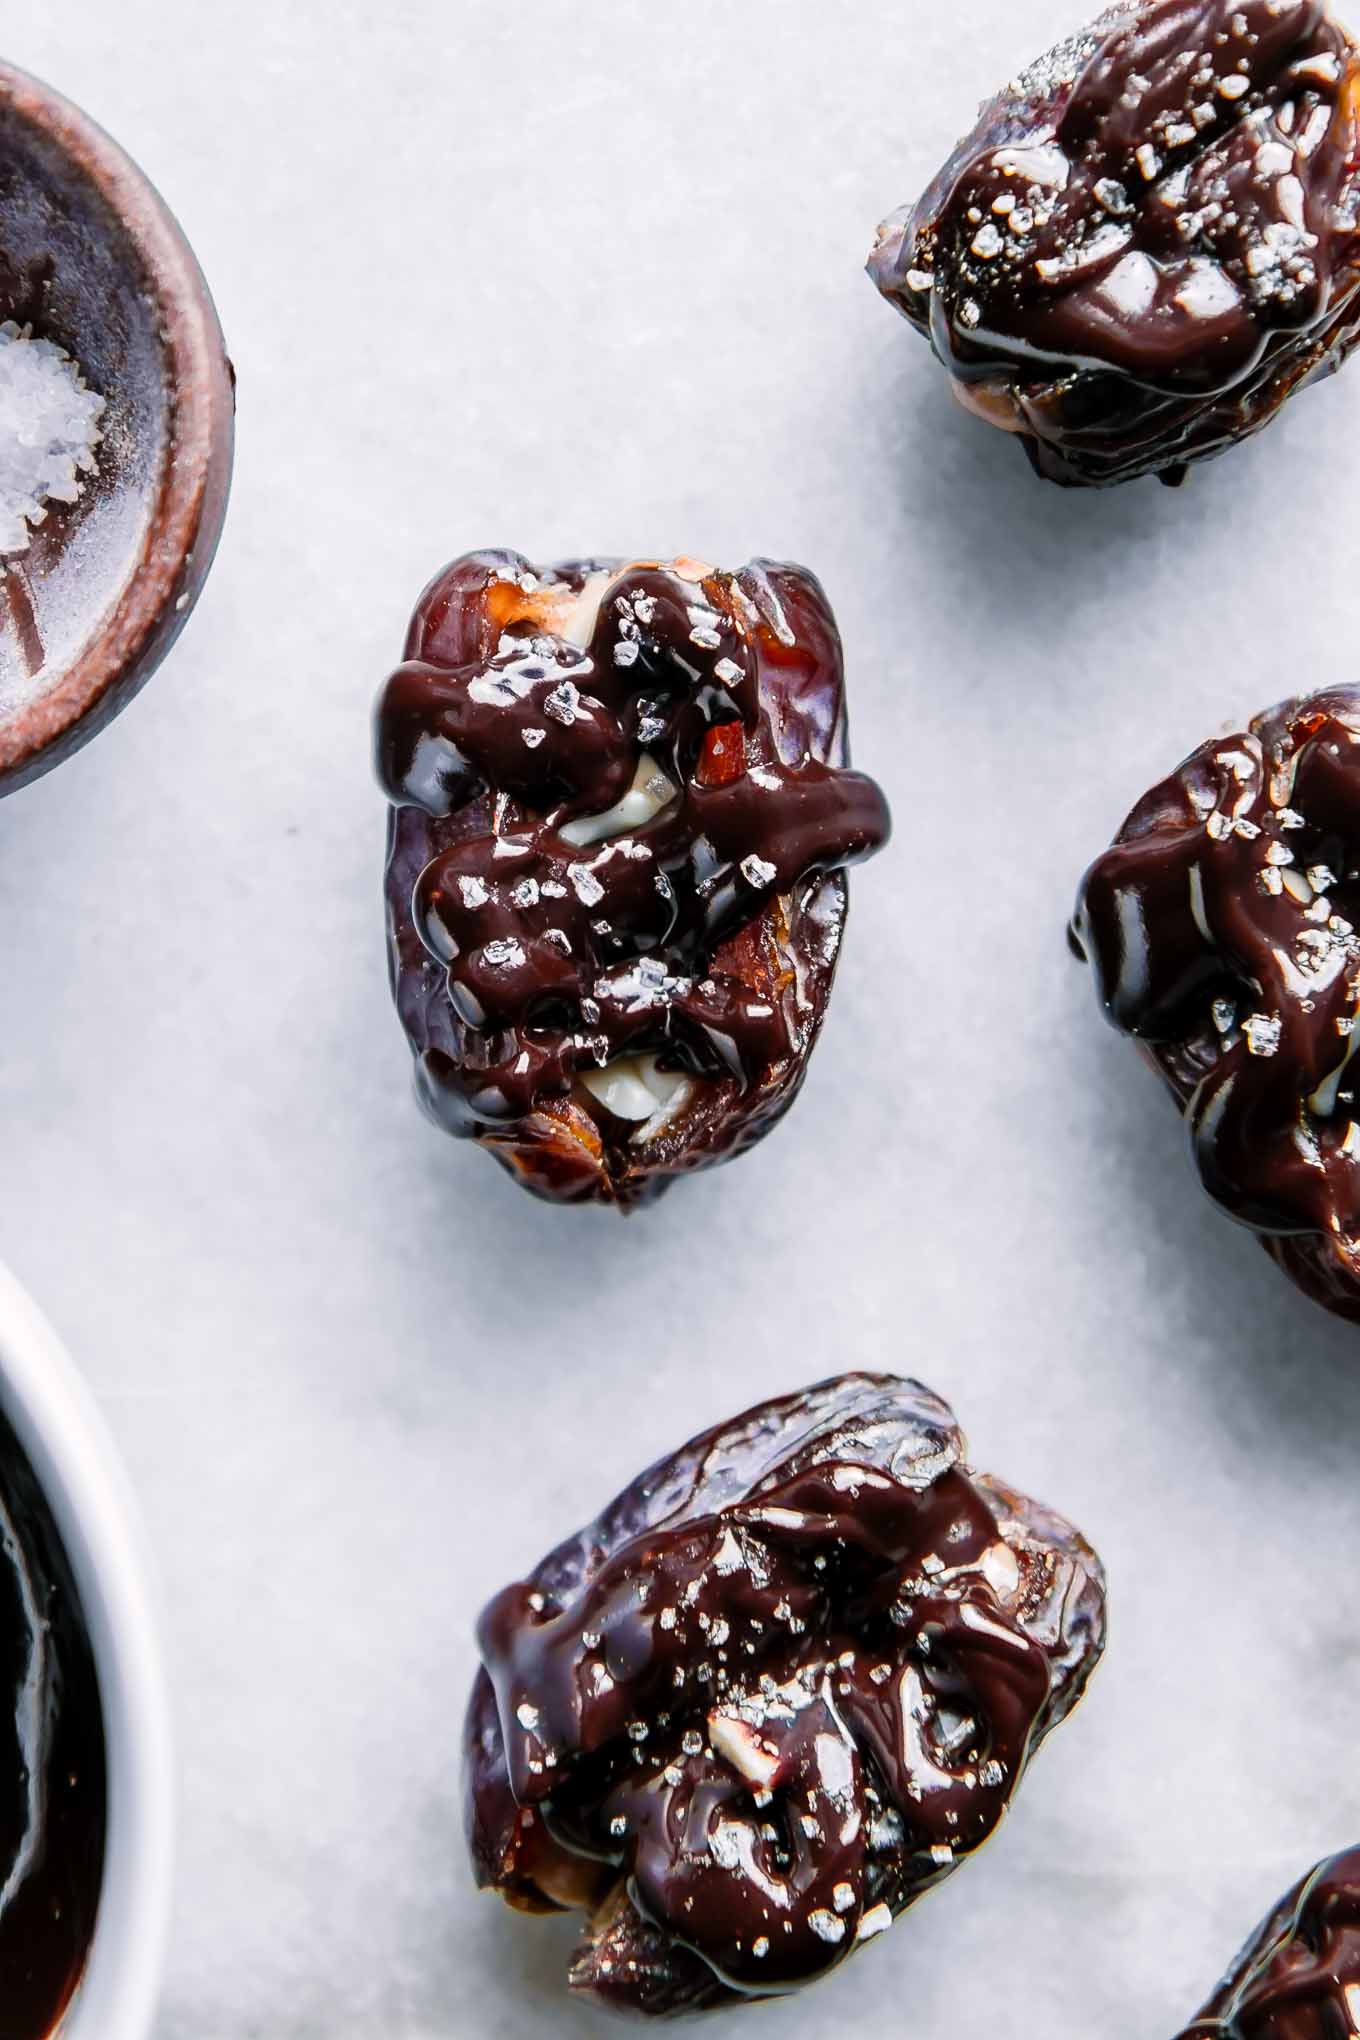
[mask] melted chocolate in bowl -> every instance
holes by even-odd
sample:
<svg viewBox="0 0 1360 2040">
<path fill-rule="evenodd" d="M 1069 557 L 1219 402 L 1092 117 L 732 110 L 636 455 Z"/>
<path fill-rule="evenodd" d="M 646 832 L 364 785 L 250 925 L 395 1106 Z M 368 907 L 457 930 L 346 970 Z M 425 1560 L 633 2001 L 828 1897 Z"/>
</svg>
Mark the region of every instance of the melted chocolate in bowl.
<svg viewBox="0 0 1360 2040">
<path fill-rule="evenodd" d="M 74 1994 L 92 1941 L 103 1873 L 107 1807 L 104 1728 L 96 1671 L 78 1591 L 62 1543 L 30 1465 L 7 1422 L 0 1416 L 0 2029 L 8 2040 L 47 2040 Z"/>
<path fill-rule="evenodd" d="M 1340 366 L 1360 331 L 1360 50 L 1318 0 L 1129 0 L 1047 55 L 988 104 L 920 201 L 884 222 L 868 268 L 881 291 L 931 343 L 964 406 L 1021 438 L 1038 473 L 1067 485 L 1105 485 L 1150 472 L 1178 482 L 1190 462 L 1213 455 L 1267 423 L 1294 390 Z"/>
<path fill-rule="evenodd" d="M 829 998 L 845 915 L 845 867 L 887 841 L 888 810 L 874 782 L 847 769 L 843 673 L 838 633 L 820 586 L 804 569 L 761 562 L 729 575 L 692 562 L 570 562 L 544 570 L 511 553 L 485 552 L 454 561 L 425 591 L 376 715 L 377 767 L 392 807 L 387 884 L 393 982 L 427 1112 L 449 1131 L 479 1139 L 539 1195 L 632 1204 L 657 1193 L 676 1172 L 728 1157 L 764 1134 L 796 1095 Z"/>
<path fill-rule="evenodd" d="M 0 792 L 45 772 L 111 718 L 150 676 L 181 628 L 206 578 L 223 522 L 231 464 L 233 403 L 231 375 L 212 302 L 192 252 L 158 194 L 120 149 L 80 111 L 38 82 L 0 62 L 0 317 L 63 349 L 104 404 L 93 474 L 85 475 L 75 504 L 50 499 L 26 549 L 0 558 Z"/>
<path fill-rule="evenodd" d="M 1307 1294 L 1339 1314 L 1360 1321 L 1360 1065 L 1353 1065 L 1360 1030 L 1360 689 L 1339 689 L 1289 702 L 1254 718 L 1243 731 L 1208 742 L 1143 798 L 1081 884 L 1073 926 L 1074 946 L 1091 963 L 1106 1018 L 1137 1041 L 1182 1108 L 1193 1159 L 1206 1190 L 1230 1216 L 1255 1230 L 1274 1259 Z"/>
<path fill-rule="evenodd" d="M 467 1830 L 477 1880 L 525 1911 L 582 1907 L 589 1917 L 570 1983 L 611 2008 L 662 2016 L 788 1992 L 834 1968 L 961 1865 L 998 1827 L 1036 1748 L 1078 1702 L 1104 1645 L 1104 1578 L 1096 1555 L 1063 1519 L 964 1464 L 965 1442 L 947 1406 L 916 1382 L 856 1373 L 766 1403 L 700 1436 L 644 1472 L 597 1519 L 488 1604 L 478 1630 L 483 1661 L 464 1732 Z"/>
<path fill-rule="evenodd" d="M 1177 2040 L 1345 2040 L 1360 2028 L 1360 1849 L 1352 1849 L 1316 1866 L 1259 1926 L 1206 2006 Z"/>
</svg>

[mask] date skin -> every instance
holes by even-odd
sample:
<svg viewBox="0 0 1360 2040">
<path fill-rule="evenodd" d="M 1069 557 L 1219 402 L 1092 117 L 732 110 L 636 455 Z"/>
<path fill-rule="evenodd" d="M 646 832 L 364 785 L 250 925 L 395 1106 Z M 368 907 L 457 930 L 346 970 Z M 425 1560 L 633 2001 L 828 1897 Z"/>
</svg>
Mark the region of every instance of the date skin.
<svg viewBox="0 0 1360 2040">
<path fill-rule="evenodd" d="M 402 663 L 383 691 L 376 719 L 377 771 L 391 806 L 387 884 L 392 989 L 415 1057 L 418 1097 L 438 1125 L 484 1144 L 530 1190 L 557 1201 L 598 1200 L 627 1208 L 655 1196 L 680 1173 L 733 1157 L 765 1134 L 797 1096 L 829 1000 L 846 914 L 846 867 L 886 842 L 890 820 L 879 788 L 848 768 L 840 639 L 820 584 L 802 568 L 759 562 L 727 575 L 693 562 L 574 562 L 538 569 L 515 553 L 484 552 L 453 562 L 421 595 Z M 586 1079 L 646 1055 L 675 1086 L 676 1105 L 640 1124 L 621 1119 Z"/>
<path fill-rule="evenodd" d="M 1204 745 L 1143 798 L 1082 882 L 1071 932 L 1075 948 L 1092 966 L 1101 1006 L 1111 1023 L 1134 1039 L 1181 1107 L 1192 1157 L 1205 1189 L 1225 1212 L 1257 1233 L 1267 1251 L 1304 1292 L 1340 1316 L 1360 1322 L 1360 1115 L 1351 1072 L 1360 977 L 1360 689 L 1338 689 L 1285 703 L 1253 719 L 1244 730 Z"/>
<path fill-rule="evenodd" d="M 590 1525 L 490 1602 L 478 1627 L 482 1661 L 465 1724 L 465 1803 L 476 1880 L 525 1911 L 580 1907 L 589 1915 L 569 1983 L 611 2009 L 663 2017 L 786 1993 L 828 1972 L 959 1867 L 997 1828 L 1036 1747 L 1078 1701 L 1104 1644 L 1104 1576 L 1092 1550 L 1062 1519 L 964 1464 L 965 1442 L 948 1407 L 917 1382 L 853 1373 L 766 1403 L 702 1435 L 647 1470 Z"/>
<path fill-rule="evenodd" d="M 868 267 L 879 289 L 930 342 L 964 407 L 1019 437 L 1039 475 L 1069 486 L 1104 486 L 1149 473 L 1179 483 L 1191 463 L 1214 455 L 1266 425 L 1295 390 L 1339 367 L 1360 333 L 1360 63 L 1353 40 L 1318 0 L 1148 0 L 1116 7 L 1040 61 L 989 103 L 918 204 L 885 221 Z"/>
<path fill-rule="evenodd" d="M 1207 2005 L 1177 2040 L 1346 2040 L 1360 2025 L 1360 1849 L 1352 1849 L 1319 1864 L 1289 1893 L 1258 1928 Z"/>
</svg>

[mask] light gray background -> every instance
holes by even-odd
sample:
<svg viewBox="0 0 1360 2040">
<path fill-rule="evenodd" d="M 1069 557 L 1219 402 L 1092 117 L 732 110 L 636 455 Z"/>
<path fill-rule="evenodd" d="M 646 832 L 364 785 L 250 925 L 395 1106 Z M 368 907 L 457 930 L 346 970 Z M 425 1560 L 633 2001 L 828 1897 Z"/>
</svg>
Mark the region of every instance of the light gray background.
<svg viewBox="0 0 1360 2040">
<path fill-rule="evenodd" d="M 184 1778 L 178 1907 L 160 2040 L 417 2040 L 611 2031 L 561 1994 L 569 1929 L 522 1920 L 472 1892 L 461 1853 L 455 1753 L 479 1601 L 662 1449 L 748 1401 L 850 1364 L 918 1372 L 956 1402 L 979 1461 L 1069 1512 L 1099 1544 L 1113 1575 L 1111 1650 L 1086 1707 L 1044 1752 L 993 1848 L 892 1934 L 806 1998 L 741 2017 L 798 2040 L 874 2011 L 913 2040 L 1166 2040 L 1260 1912 L 1315 1856 L 1360 1836 L 1356 1580 L 1360 1336 L 1308 1307 L 1196 1190 L 1169 1106 L 1099 1015 L 1062 932 L 1077 877 L 1143 788 L 1212 730 L 1295 687 L 1355 677 L 1360 367 L 1175 496 L 1148 482 L 1096 499 L 1041 487 L 1014 446 L 955 412 L 925 350 L 859 274 L 876 219 L 922 185 L 983 94 L 1073 23 L 1059 0 L 976 0 L 967 10 L 875 0 L 519 0 L 519 5 L 11 0 L 4 53 L 64 87 L 121 137 L 177 208 L 214 286 L 241 380 L 237 486 L 217 569 L 183 642 L 142 700 L 86 753 L 0 808 L 0 1244 L 87 1368 L 141 1492 L 163 1569 Z M 823 575 L 847 639 L 856 755 L 890 790 L 899 830 L 891 852 L 859 875 L 839 988 L 803 1102 L 765 1147 L 632 1221 L 545 1208 L 417 1117 L 384 980 L 379 892 L 383 811 L 369 776 L 367 713 L 419 586 L 448 555 L 489 542 L 545 557 L 586 550 L 796 557 Z"/>
</svg>

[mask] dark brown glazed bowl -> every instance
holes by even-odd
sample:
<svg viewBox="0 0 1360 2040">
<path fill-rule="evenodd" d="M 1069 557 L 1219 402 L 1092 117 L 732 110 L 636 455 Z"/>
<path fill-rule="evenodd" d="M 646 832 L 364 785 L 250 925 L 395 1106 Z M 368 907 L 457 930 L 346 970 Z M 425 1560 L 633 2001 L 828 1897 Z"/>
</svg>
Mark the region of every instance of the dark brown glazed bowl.
<svg viewBox="0 0 1360 2040">
<path fill-rule="evenodd" d="M 234 414 L 233 377 L 214 306 L 196 259 L 172 215 L 145 176 L 97 125 L 49 87 L 0 61 L 0 320 L 12 319 L 66 349 L 106 403 L 96 473 L 73 506 L 55 505 L 0 580 L 0 796 L 42 774 L 94 735 L 133 697 L 163 659 L 201 591 L 221 533 L 231 474 Z"/>
</svg>

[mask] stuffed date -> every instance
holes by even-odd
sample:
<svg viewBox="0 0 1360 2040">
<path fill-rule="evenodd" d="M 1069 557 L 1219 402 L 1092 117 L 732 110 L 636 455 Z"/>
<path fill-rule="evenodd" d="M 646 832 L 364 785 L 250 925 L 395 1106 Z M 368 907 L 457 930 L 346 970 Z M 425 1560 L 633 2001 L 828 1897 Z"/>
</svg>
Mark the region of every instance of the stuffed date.
<svg viewBox="0 0 1360 2040">
<path fill-rule="evenodd" d="M 1203 2011 L 1177 2040 L 1348 2040 L 1360 2027 L 1360 1849 L 1351 1849 L 1317 1865 L 1260 1925 Z"/>
<path fill-rule="evenodd" d="M 965 408 L 1019 436 L 1038 474 L 1067 485 L 1103 486 L 1153 472 L 1168 482 L 1266 424 L 1295 390 L 1339 367 L 1360 333 L 1360 51 L 1319 0 L 1130 0 L 1042 59 L 988 104 L 919 203 L 885 221 L 868 267 L 880 290 L 932 344 Z"/>
<path fill-rule="evenodd" d="M 835 1967 L 962 1864 L 997 1828 L 1037 1746 L 1078 1701 L 1104 1644 L 1104 1574 L 1090 1546 L 1062 1519 L 964 1464 L 965 1442 L 948 1407 L 917 1382 L 853 1373 L 761 1405 L 697 1438 L 641 1475 L 595 1522 L 491 1601 L 478 1629 L 482 1658 L 465 1727 L 465 1802 L 476 1879 L 525 1911 L 582 1908 L 588 1916 L 569 1982 L 613 2009 L 668 2016 L 791 1991 Z"/>
<path fill-rule="evenodd" d="M 1072 932 L 1075 949 L 1091 963 L 1105 1016 L 1134 1040 L 1181 1107 L 1193 1161 L 1206 1191 L 1229 1215 L 1256 1232 L 1275 1261 L 1307 1294 L 1341 1316 L 1360 1321 L 1360 1110 L 1351 1063 L 1360 1035 L 1360 689 L 1337 689 L 1290 701 L 1251 720 L 1245 729 L 1203 745 L 1136 805 L 1110 849 L 1095 861 L 1082 882 Z"/>
<path fill-rule="evenodd" d="M 847 769 L 842 657 L 835 623 L 818 582 L 801 568 L 757 562 L 732 575 L 693 562 L 575 563 L 536 569 L 517 554 L 486 552 L 458 559 L 426 588 L 377 713 L 377 767 L 391 806 L 387 886 L 393 993 L 416 1059 L 418 1096 L 440 1126 L 483 1143 L 529 1188 L 550 1199 L 639 1204 L 683 1172 L 734 1156 L 767 1132 L 798 1092 L 830 995 L 846 917 L 846 867 L 887 840 L 888 810 L 874 782 Z"/>
</svg>

